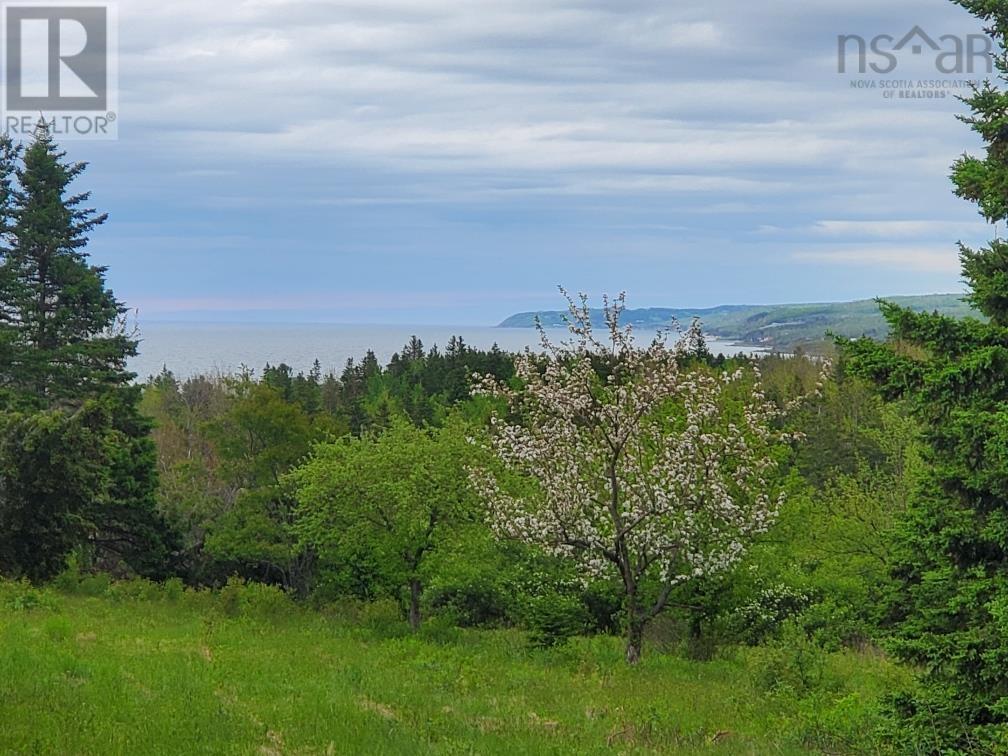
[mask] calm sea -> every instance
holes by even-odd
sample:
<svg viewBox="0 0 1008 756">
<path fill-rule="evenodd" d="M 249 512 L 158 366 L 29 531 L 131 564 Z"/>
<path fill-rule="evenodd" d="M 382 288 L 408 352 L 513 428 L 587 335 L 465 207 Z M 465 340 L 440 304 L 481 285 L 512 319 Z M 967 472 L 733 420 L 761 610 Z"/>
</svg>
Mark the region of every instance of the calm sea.
<svg viewBox="0 0 1008 756">
<path fill-rule="evenodd" d="M 260 374 L 264 365 L 286 363 L 296 371 L 308 372 L 317 358 L 324 371 L 341 372 L 349 357 L 358 360 L 371 348 L 383 365 L 416 334 L 428 349 L 435 345 L 443 349 L 452 336 L 459 336 L 471 347 L 490 349 L 495 343 L 504 351 L 520 351 L 528 347 L 539 349 L 539 342 L 536 330 L 522 328 L 308 324 L 234 324 L 150 323 L 140 327 L 140 353 L 128 366 L 141 380 L 158 373 L 166 366 L 180 378 L 210 372 L 235 372 L 245 366 Z M 709 339 L 711 351 L 735 354 L 752 352 L 752 348 Z M 636 335 L 643 344 L 653 338 L 653 332 L 640 331 Z M 555 341 L 567 336 L 566 330 L 550 331 Z"/>
</svg>

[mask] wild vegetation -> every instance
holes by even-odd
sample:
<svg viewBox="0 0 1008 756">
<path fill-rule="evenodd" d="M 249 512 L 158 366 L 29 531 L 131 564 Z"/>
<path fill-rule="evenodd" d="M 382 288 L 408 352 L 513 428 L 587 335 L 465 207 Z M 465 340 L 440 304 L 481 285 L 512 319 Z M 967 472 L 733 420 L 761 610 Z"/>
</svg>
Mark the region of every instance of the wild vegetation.
<svg viewBox="0 0 1008 756">
<path fill-rule="evenodd" d="M 971 303 L 984 317 L 960 319 L 884 304 L 890 339 L 839 340 L 832 362 L 801 355 L 727 358 L 710 354 L 699 325 L 642 346 L 623 325 L 624 299 L 606 302 L 601 336 L 586 298 L 568 303 L 570 341 L 521 355 L 472 349 L 456 338 L 440 349 L 412 340 L 384 366 L 370 352 L 337 375 L 267 365 L 262 372 L 178 378 L 168 371 L 137 384 L 124 365 L 138 347 L 119 303 L 86 253 L 87 235 L 106 219 L 68 189 L 85 166 L 67 161 L 43 127 L 28 147 L 0 142 L 0 723 L 0 749 L 12 752 L 641 752 L 1008 753 L 1008 382 L 1008 242 L 960 250 Z M 1006 94 L 989 83 L 971 98 L 969 123 L 989 147 L 984 158 L 964 157 L 953 167 L 955 188 L 992 222 L 1007 219 Z M 1008 33 L 1008 2 L 962 0 L 1003 44 Z"/>
</svg>

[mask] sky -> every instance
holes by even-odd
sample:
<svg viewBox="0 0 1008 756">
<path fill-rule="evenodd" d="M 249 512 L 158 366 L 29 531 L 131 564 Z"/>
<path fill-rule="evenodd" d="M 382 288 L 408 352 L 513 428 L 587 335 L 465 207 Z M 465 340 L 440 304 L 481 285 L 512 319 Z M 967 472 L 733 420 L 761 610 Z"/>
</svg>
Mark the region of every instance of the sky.
<svg viewBox="0 0 1008 756">
<path fill-rule="evenodd" d="M 558 284 L 593 295 L 627 291 L 629 305 L 686 307 L 842 300 L 962 290 L 955 242 L 980 243 L 994 234 L 972 207 L 951 194 L 948 168 L 961 152 L 978 148 L 971 131 L 954 117 L 965 109 L 956 99 L 885 99 L 881 89 L 852 89 L 851 80 L 935 79 L 933 60 L 901 53 L 898 69 L 887 76 L 838 73 L 838 34 L 902 36 L 916 24 L 932 35 L 977 33 L 980 24 L 949 0 L 466 0 L 214 0 L 119 0 L 119 139 L 68 142 L 70 156 L 92 164 L 76 188 L 93 191 L 93 205 L 111 214 L 89 247 L 96 263 L 109 266 L 109 283 L 145 322 L 177 320 L 493 324 L 517 311 L 559 308 Z"/>
</svg>

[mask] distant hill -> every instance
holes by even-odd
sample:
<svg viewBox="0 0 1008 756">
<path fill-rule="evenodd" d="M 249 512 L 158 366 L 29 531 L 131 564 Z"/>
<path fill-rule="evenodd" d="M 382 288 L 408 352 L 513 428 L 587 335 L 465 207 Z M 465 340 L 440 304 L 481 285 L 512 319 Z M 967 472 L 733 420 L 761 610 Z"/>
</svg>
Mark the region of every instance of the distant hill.
<svg viewBox="0 0 1008 756">
<path fill-rule="evenodd" d="M 826 341 L 826 332 L 848 337 L 886 338 L 888 327 L 873 299 L 854 302 L 757 306 L 745 305 L 728 305 L 706 309 L 670 308 L 628 309 L 624 314 L 624 322 L 631 324 L 636 328 L 651 329 L 668 326 L 674 320 L 686 326 L 695 317 L 701 318 L 706 334 L 723 340 L 787 350 L 800 346 L 814 347 Z M 933 295 L 883 298 L 922 313 L 936 311 L 957 318 L 981 316 L 962 300 L 961 294 Z M 499 327 L 533 327 L 537 314 L 545 327 L 564 327 L 563 311 L 517 313 L 501 323 Z M 598 327 L 605 327 L 602 310 L 592 310 L 592 318 Z"/>
</svg>

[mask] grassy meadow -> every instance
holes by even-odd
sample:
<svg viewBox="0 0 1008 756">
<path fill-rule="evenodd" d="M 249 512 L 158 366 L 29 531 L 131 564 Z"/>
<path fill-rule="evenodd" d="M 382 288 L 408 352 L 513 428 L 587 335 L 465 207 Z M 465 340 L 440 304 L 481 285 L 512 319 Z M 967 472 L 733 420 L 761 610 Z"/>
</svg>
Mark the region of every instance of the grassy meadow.
<svg viewBox="0 0 1008 756">
<path fill-rule="evenodd" d="M 176 754 L 653 753 L 878 753 L 876 703 L 882 694 L 905 681 L 905 674 L 876 653 L 847 651 L 830 654 L 787 643 L 760 649 L 723 649 L 711 661 L 693 661 L 653 640 L 640 667 L 626 667 L 619 638 L 578 638 L 559 648 L 535 649 L 518 631 L 467 631 L 432 622 L 414 636 L 388 605 L 346 606 L 339 611 L 314 611 L 292 605 L 280 592 L 260 586 L 232 585 L 217 593 L 139 582 L 108 585 L 100 580 L 73 595 L 12 583 L 0 584 L 0 753 Z"/>
</svg>

